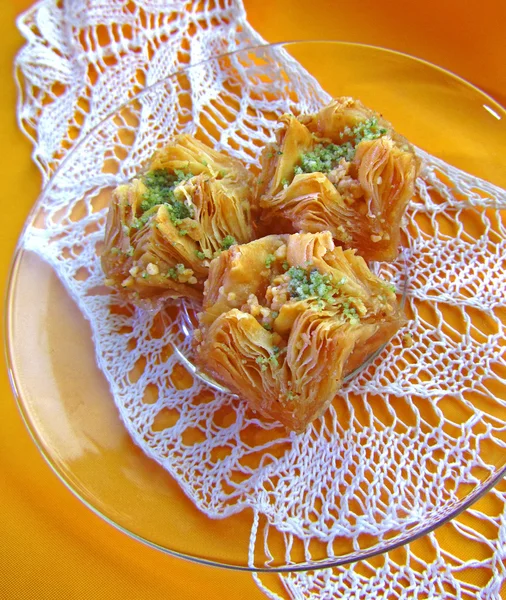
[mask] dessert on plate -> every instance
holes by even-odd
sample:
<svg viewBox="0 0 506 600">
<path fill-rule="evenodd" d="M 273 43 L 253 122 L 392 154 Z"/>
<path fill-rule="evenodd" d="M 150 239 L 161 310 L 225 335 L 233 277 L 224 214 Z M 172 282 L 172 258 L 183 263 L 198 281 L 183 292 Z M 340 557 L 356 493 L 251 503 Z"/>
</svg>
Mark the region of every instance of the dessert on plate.
<svg viewBox="0 0 506 600">
<path fill-rule="evenodd" d="M 252 175 L 239 161 L 213 150 L 190 135 L 181 135 L 153 155 L 148 168 L 133 180 L 114 189 L 108 217 L 102 263 L 107 283 L 140 307 L 159 309 L 171 298 L 188 298 L 203 304 L 193 342 L 196 364 L 217 381 L 249 402 L 253 409 L 299 433 L 328 408 L 345 378 L 388 341 L 406 321 L 392 285 L 373 274 L 366 261 L 388 261 L 397 258 L 402 216 L 414 189 L 419 163 L 412 147 L 381 116 L 351 98 L 338 98 L 313 115 L 282 115 L 276 142 L 263 149 L 261 173 L 255 190 Z"/>
</svg>

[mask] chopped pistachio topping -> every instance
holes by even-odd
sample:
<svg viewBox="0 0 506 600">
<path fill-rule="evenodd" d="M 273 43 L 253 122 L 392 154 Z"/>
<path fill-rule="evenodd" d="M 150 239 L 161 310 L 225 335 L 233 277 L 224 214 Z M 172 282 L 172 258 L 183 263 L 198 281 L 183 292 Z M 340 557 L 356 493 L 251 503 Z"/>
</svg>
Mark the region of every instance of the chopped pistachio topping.
<svg viewBox="0 0 506 600">
<path fill-rule="evenodd" d="M 270 269 L 273 262 L 275 262 L 276 258 L 273 254 L 269 254 L 266 258 L 265 260 L 265 264 L 266 268 Z"/>
<path fill-rule="evenodd" d="M 204 260 L 206 258 L 206 254 L 205 256 L 204 252 L 197 250 L 196 253 L 197 258 L 200 260 Z"/>
<path fill-rule="evenodd" d="M 333 281 L 331 274 L 322 274 L 318 270 L 313 268 L 309 272 L 301 267 L 291 267 L 287 273 L 290 278 L 288 285 L 288 290 L 292 298 L 299 300 L 314 298 L 318 301 L 313 306 L 313 310 L 323 310 L 326 304 L 333 306 L 340 305 L 343 316 L 348 319 L 351 324 L 358 324 L 359 320 L 359 316 L 355 308 L 351 305 L 354 299 L 353 297 L 343 297 L 340 287 L 346 283 L 346 278 L 342 277 L 339 281 Z"/>
<path fill-rule="evenodd" d="M 299 299 L 306 299 L 310 297 L 316 297 L 326 300 L 330 298 L 336 290 L 336 285 L 332 280 L 332 276 L 321 274 L 317 269 L 313 269 L 309 272 L 300 267 L 292 267 L 287 271 L 290 278 L 288 289 L 292 297 Z"/>
<path fill-rule="evenodd" d="M 267 370 L 269 363 L 273 368 L 278 368 L 279 366 L 278 356 L 280 352 L 279 348 L 274 347 L 272 353 L 270 353 L 269 357 L 259 356 L 255 359 L 258 365 L 259 363 L 261 371 Z"/>
<path fill-rule="evenodd" d="M 147 189 L 143 196 L 141 204 L 141 208 L 144 213 L 136 222 L 133 226 L 138 228 L 148 220 L 143 220 L 146 216 L 146 212 L 159 205 L 165 204 L 168 208 L 171 221 L 178 226 L 182 220 L 186 218 L 193 217 L 193 206 L 176 199 L 174 195 L 174 190 L 177 186 L 191 178 L 192 174 L 187 174 L 180 170 L 175 170 L 173 175 L 164 169 L 157 169 L 147 173 L 143 178 L 143 182 Z"/>
<path fill-rule="evenodd" d="M 141 228 L 142 226 L 146 224 L 149 219 L 151 212 L 150 213 L 149 211 L 144 213 L 141 217 L 137 218 L 134 217 L 132 221 L 132 228 L 137 229 Z"/>
<path fill-rule="evenodd" d="M 347 137 L 353 137 L 353 142 L 347 141 L 339 145 L 331 143 L 326 145 L 322 144 L 318 144 L 313 150 L 302 154 L 300 164 L 294 167 L 294 174 L 319 172 L 326 173 L 335 168 L 341 159 L 351 161 L 355 154 L 355 148 L 362 140 L 371 140 L 376 139 L 387 133 L 387 128 L 379 127 L 376 116 L 371 118 L 358 123 L 353 129 L 347 126 L 340 134 L 340 138 Z"/>
<path fill-rule="evenodd" d="M 178 200 L 174 200 L 171 204 L 166 204 L 170 214 L 170 218 L 176 225 L 180 224 L 183 219 L 187 218 L 191 218 L 193 215 L 193 211 L 190 206 Z"/>
<path fill-rule="evenodd" d="M 168 277 L 169 277 L 174 280 L 178 280 L 178 276 L 184 272 L 186 268 L 184 264 L 180 263 L 177 263 L 174 268 L 169 269 L 168 273 Z"/>
<path fill-rule="evenodd" d="M 347 161 L 352 160 L 354 153 L 354 148 L 350 142 L 346 142 L 342 145 L 330 144 L 326 145 L 318 144 L 312 151 L 301 154 L 301 165 L 294 168 L 294 174 L 319 172 L 326 173 L 332 170 L 339 162 L 344 157 Z"/>
<path fill-rule="evenodd" d="M 343 304 L 343 314 L 350 322 L 350 323 L 354 325 L 359 323 L 360 320 L 356 310 L 354 307 L 350 306 L 350 303 L 347 299 Z"/>
<path fill-rule="evenodd" d="M 364 140 L 371 140 L 376 139 L 387 133 L 387 128 L 379 127 L 377 118 L 374 116 L 357 124 L 349 134 L 346 130 L 344 133 L 349 135 L 353 133 L 355 144 L 357 144 Z"/>
<path fill-rule="evenodd" d="M 227 235 L 222 241 L 222 246 L 223 250 L 227 250 L 233 245 L 237 243 L 234 237 L 230 235 Z"/>
</svg>

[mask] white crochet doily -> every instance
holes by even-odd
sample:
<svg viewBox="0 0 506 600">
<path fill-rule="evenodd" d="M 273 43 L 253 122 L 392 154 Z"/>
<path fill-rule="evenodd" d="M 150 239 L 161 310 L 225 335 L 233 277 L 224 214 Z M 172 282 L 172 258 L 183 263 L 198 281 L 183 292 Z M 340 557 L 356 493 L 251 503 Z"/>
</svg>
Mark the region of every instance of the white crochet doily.
<svg viewBox="0 0 506 600">
<path fill-rule="evenodd" d="M 350 558 L 406 538 L 439 522 L 497 471 L 487 457 L 506 448 L 506 396 L 504 326 L 506 287 L 506 228 L 497 209 L 506 206 L 506 192 L 419 151 L 425 165 L 405 223 L 407 244 L 402 261 L 388 267 L 390 277 L 400 285 L 406 262 L 409 324 L 345 389 L 327 415 L 301 435 L 291 435 L 248 412 L 246 404 L 185 376 L 177 350 L 190 352 L 182 315 L 172 308 L 157 315 L 124 305 L 118 296 L 104 294 L 99 255 L 105 220 L 105 201 L 112 187 L 132 176 L 157 145 L 179 132 L 189 132 L 253 165 L 264 143 L 273 138 L 272 121 L 283 112 L 314 110 L 329 99 L 318 83 L 280 47 L 238 53 L 206 62 L 153 87 L 102 122 L 111 111 L 143 89 L 188 65 L 263 41 L 247 24 L 240 0 L 196 3 L 179 1 L 42 0 L 17 22 L 27 41 L 15 62 L 20 91 L 19 124 L 34 143 L 34 158 L 47 180 L 66 158 L 45 190 L 39 206 L 41 218 L 26 230 L 22 244 L 51 264 L 91 325 L 98 364 L 106 376 L 123 422 L 138 446 L 170 472 L 196 506 L 211 517 L 225 517 L 250 506 L 254 512 L 249 563 L 255 567 L 255 550 L 266 557 L 281 542 L 285 550 L 272 557 L 275 564 L 309 562 L 323 555 L 338 558 L 345 547 Z M 279 574 L 287 594 L 293 598 L 498 598 L 506 573 L 506 494 L 500 486 L 490 492 L 500 507 L 491 515 L 474 508 L 445 526 L 487 549 L 472 560 L 452 555 L 432 532 L 424 537 L 423 553 L 416 542 L 378 558 L 322 571 Z M 485 569 L 491 576 L 480 586 L 465 574 L 467 569 Z M 158 431 L 157 417 L 170 412 L 173 425 Z M 269 597 L 277 597 L 256 574 L 257 583 Z M 485 535 L 480 523 L 495 526 L 496 536 Z M 413 345 L 404 344 L 406 331 L 412 335 Z"/>
</svg>

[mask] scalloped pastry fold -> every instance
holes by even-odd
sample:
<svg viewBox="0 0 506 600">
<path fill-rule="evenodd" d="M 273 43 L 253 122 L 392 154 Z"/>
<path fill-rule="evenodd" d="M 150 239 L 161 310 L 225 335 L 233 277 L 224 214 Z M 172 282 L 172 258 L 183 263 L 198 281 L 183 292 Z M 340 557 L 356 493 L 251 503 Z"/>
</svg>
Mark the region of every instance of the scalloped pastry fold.
<svg viewBox="0 0 506 600">
<path fill-rule="evenodd" d="M 114 190 L 108 214 L 102 263 L 108 284 L 124 293 L 129 300 L 149 308 L 157 308 L 168 298 L 187 297 L 200 300 L 211 259 L 234 243 L 244 243 L 253 239 L 250 209 L 252 177 L 240 162 L 216 151 L 189 135 L 181 135 L 154 155 L 146 172 Z"/>
<path fill-rule="evenodd" d="M 195 337 L 196 362 L 217 380 L 248 401 L 255 410 L 282 423 L 289 429 L 300 432 L 325 411 L 337 393 L 344 377 L 364 362 L 366 358 L 389 340 L 405 321 L 392 286 L 372 273 L 363 259 L 352 251 L 336 247 L 329 232 L 315 234 L 271 235 L 244 245 L 234 246 L 212 261 L 204 293 L 204 303 Z"/>
<path fill-rule="evenodd" d="M 285 114 L 278 120 L 281 126 L 277 133 L 277 142 L 266 147 L 262 154 L 262 172 L 257 184 L 256 194 L 256 207 L 262 234 L 330 231 L 336 242 L 346 248 L 353 248 L 368 261 L 393 261 L 398 255 L 401 220 L 413 192 L 420 165 L 413 148 L 405 138 L 395 132 L 390 123 L 358 101 L 344 96 L 334 100 L 316 114 L 297 117 Z"/>
</svg>

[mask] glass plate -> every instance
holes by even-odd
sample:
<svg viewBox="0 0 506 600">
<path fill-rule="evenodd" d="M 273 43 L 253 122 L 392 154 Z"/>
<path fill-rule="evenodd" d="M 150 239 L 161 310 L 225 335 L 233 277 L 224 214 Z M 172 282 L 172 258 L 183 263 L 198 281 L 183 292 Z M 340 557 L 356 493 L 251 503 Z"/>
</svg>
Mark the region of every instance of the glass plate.
<svg viewBox="0 0 506 600">
<path fill-rule="evenodd" d="M 342 564 L 390 550 L 427 532 L 456 515 L 502 477 L 506 467 L 506 449 L 498 443 L 487 459 L 494 464 L 492 470 L 474 470 L 474 483 L 461 486 L 449 504 L 437 506 L 406 531 L 391 530 L 381 541 L 365 534 L 352 546 L 343 534 L 340 545 L 330 556 L 322 546 L 309 561 L 303 552 L 295 552 L 288 562 L 275 535 L 270 546 L 273 556 L 268 556 L 257 539 L 253 557 L 249 556 L 253 511 L 249 508 L 224 519 L 209 519 L 193 505 L 173 478 L 134 444 L 120 419 L 103 373 L 97 368 L 90 326 L 52 269 L 34 253 L 24 250 L 20 241 L 13 263 L 6 308 L 6 346 L 11 379 L 22 417 L 43 456 L 65 485 L 96 513 L 126 533 L 160 550 L 205 563 L 247 570 L 297 570 Z M 233 55 L 240 60 L 272 60 L 282 49 L 308 70 L 331 96 L 352 95 L 386 116 L 414 144 L 457 167 L 506 188 L 506 168 L 503 158 L 506 136 L 506 112 L 491 99 L 461 79 L 426 62 L 398 53 L 373 47 L 337 42 L 296 42 L 246 50 Z M 171 85 L 187 85 L 194 78 L 228 64 L 230 54 L 186 69 L 151 87 L 112 113 L 65 158 L 33 210 L 27 224 L 37 225 L 44 217 L 43 201 L 49 191 L 62 190 L 65 203 L 65 178 L 77 171 L 90 139 L 101 139 L 105 149 L 101 173 L 117 174 L 118 166 L 112 153 L 119 129 L 125 123 L 135 130 L 136 125 L 130 111 L 149 96 L 162 99 Z M 165 140 L 163 127 L 158 129 L 140 162 Z M 458 405 L 447 408 L 454 422 L 465 422 Z M 506 391 L 500 378 L 493 375 L 496 381 L 495 393 Z M 126 131 L 123 144 L 132 144 L 135 136 Z"/>
</svg>

